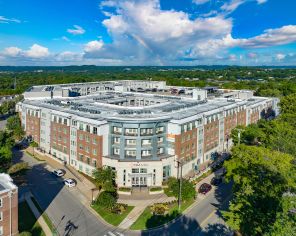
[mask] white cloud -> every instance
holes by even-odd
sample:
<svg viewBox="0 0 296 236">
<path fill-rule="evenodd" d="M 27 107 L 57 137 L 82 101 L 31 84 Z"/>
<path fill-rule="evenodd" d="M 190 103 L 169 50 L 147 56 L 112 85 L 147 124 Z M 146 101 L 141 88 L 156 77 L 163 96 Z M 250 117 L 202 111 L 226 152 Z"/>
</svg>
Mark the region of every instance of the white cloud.
<svg viewBox="0 0 296 236">
<path fill-rule="evenodd" d="M 251 52 L 247 54 L 247 57 L 251 59 L 253 59 L 258 57 L 258 54 L 256 53 Z"/>
<path fill-rule="evenodd" d="M 33 44 L 30 48 L 29 50 L 25 51 L 24 50 L 24 55 L 31 58 L 42 58 L 47 57 L 49 56 L 49 52 L 48 48 L 42 46 L 37 44 Z"/>
<path fill-rule="evenodd" d="M 16 47 L 7 47 L 9 48 L 5 48 L 3 54 L 5 56 L 11 57 L 15 57 L 19 56 L 22 51 L 20 48 Z"/>
<path fill-rule="evenodd" d="M 259 4 L 262 4 L 267 2 L 267 0 L 257 0 L 258 5 Z"/>
<path fill-rule="evenodd" d="M 102 40 L 93 40 L 95 41 L 91 41 L 86 44 L 85 43 L 84 50 L 87 53 L 91 53 L 100 51 L 104 44 Z"/>
<path fill-rule="evenodd" d="M 201 5 L 206 3 L 210 1 L 211 0 L 193 0 L 193 4 L 194 3 L 198 5 Z"/>
<path fill-rule="evenodd" d="M 21 23 L 21 21 L 17 19 L 13 18 L 9 18 L 2 16 L 0 16 L 0 23 L 7 23 L 5 24 L 10 23 Z"/>
<path fill-rule="evenodd" d="M 286 55 L 281 53 L 279 53 L 275 55 L 276 59 L 280 61 L 284 59 L 285 59 Z"/>
<path fill-rule="evenodd" d="M 62 36 L 62 40 L 66 41 L 70 41 L 70 39 L 68 37 L 64 36 Z"/>
<path fill-rule="evenodd" d="M 281 45 L 296 42 L 296 25 L 288 25 L 280 28 L 273 29 L 269 29 L 265 30 L 263 34 L 247 39 L 240 39 L 236 40 L 236 44 L 240 46 L 256 48 L 274 46 Z"/>
<path fill-rule="evenodd" d="M 74 25 L 73 28 L 74 29 L 67 29 L 67 32 L 74 35 L 80 35 L 85 33 L 85 31 L 82 27 L 78 25 Z"/>
</svg>

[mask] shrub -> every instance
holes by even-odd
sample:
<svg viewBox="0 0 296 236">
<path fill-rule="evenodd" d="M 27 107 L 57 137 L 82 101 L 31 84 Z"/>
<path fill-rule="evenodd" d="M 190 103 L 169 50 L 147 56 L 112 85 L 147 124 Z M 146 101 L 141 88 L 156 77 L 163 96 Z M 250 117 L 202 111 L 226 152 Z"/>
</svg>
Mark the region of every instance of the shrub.
<svg viewBox="0 0 296 236">
<path fill-rule="evenodd" d="M 153 205 L 150 208 L 151 212 L 155 215 L 164 215 L 169 209 L 167 205 L 168 204 L 162 203 L 157 203 Z"/>
<path fill-rule="evenodd" d="M 28 169 L 28 163 L 26 162 L 21 162 L 13 165 L 9 168 L 7 173 L 10 174 L 16 174 L 27 169 Z"/>
<path fill-rule="evenodd" d="M 121 187 L 117 190 L 124 192 L 131 192 L 131 188 L 127 187 Z"/>
<path fill-rule="evenodd" d="M 125 210 L 126 212 L 126 210 L 128 206 L 127 204 L 117 203 L 113 206 L 113 207 L 111 211 L 112 212 L 118 214 L 122 214 Z"/>
<path fill-rule="evenodd" d="M 20 233 L 19 236 L 32 236 L 32 234 L 31 233 L 27 231 L 24 231 Z"/>
<path fill-rule="evenodd" d="M 111 192 L 103 191 L 98 197 L 96 201 L 96 205 L 97 204 L 105 208 L 112 209 L 116 203 L 117 199 L 117 193 L 115 192 Z"/>
<path fill-rule="evenodd" d="M 161 191 L 162 189 L 162 187 L 152 187 L 148 190 L 152 192 Z"/>
</svg>

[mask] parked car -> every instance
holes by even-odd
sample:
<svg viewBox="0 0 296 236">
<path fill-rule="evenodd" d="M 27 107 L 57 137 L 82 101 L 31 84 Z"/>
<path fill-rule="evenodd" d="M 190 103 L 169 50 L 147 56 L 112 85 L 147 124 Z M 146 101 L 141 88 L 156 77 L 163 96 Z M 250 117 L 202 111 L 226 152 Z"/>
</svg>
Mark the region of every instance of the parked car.
<svg viewBox="0 0 296 236">
<path fill-rule="evenodd" d="M 76 185 L 76 183 L 73 179 L 69 178 L 70 179 L 65 179 L 64 182 L 66 186 L 71 187 L 75 187 Z"/>
<path fill-rule="evenodd" d="M 222 183 L 222 177 L 213 177 L 211 180 L 211 185 L 217 186 Z"/>
<path fill-rule="evenodd" d="M 56 170 L 52 170 L 54 171 L 52 172 L 55 176 L 59 177 L 64 176 L 65 172 L 61 169 L 54 169 Z"/>
<path fill-rule="evenodd" d="M 212 186 L 211 185 L 207 183 L 203 183 L 199 188 L 198 192 L 204 194 L 208 193 L 212 188 Z"/>
</svg>

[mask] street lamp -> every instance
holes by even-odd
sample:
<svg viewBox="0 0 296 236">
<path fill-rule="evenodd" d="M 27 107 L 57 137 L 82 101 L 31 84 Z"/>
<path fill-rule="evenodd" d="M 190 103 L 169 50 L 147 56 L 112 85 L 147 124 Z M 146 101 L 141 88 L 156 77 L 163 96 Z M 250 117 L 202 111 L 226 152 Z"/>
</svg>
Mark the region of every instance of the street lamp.
<svg viewBox="0 0 296 236">
<path fill-rule="evenodd" d="M 95 189 L 96 188 L 92 188 L 91 191 L 92 194 L 91 199 L 91 205 L 95 204 L 94 203 L 94 200 L 93 193 Z"/>
<path fill-rule="evenodd" d="M 63 215 L 57 226 L 55 228 L 52 233 L 52 236 L 56 236 L 59 235 L 58 230 L 57 230 L 60 224 L 63 220 L 65 217 L 65 215 Z"/>
</svg>

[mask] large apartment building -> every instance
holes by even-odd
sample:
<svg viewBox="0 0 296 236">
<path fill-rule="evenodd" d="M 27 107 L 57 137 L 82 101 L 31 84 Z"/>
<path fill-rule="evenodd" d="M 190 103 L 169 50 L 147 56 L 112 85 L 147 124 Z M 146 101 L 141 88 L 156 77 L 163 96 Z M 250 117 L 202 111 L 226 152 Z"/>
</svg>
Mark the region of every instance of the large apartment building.
<svg viewBox="0 0 296 236">
<path fill-rule="evenodd" d="M 6 174 L 2 173 L 0 175 L 0 235 L 3 236 L 14 236 L 18 235 L 18 189 L 16 185 L 14 185 L 12 180 L 10 176 Z"/>
<path fill-rule="evenodd" d="M 53 157 L 65 161 L 78 170 L 90 175 L 95 168 L 105 166 L 111 166 L 116 172 L 118 186 L 160 186 L 168 177 L 177 175 L 177 163 L 181 161 L 184 175 L 191 175 L 206 168 L 211 162 L 214 153 L 229 150 L 231 143 L 230 132 L 238 125 L 248 125 L 256 122 L 262 118 L 268 118 L 277 114 L 278 110 L 277 105 L 279 99 L 273 98 L 255 97 L 251 91 L 227 91 L 221 90 L 215 95 L 207 96 L 207 91 L 202 89 L 190 88 L 169 87 L 162 81 L 110 81 L 98 83 L 54 85 L 48 86 L 34 86 L 25 92 L 25 100 L 17 105 L 21 116 L 22 124 L 26 132 L 38 143 L 40 148 Z"/>
</svg>

